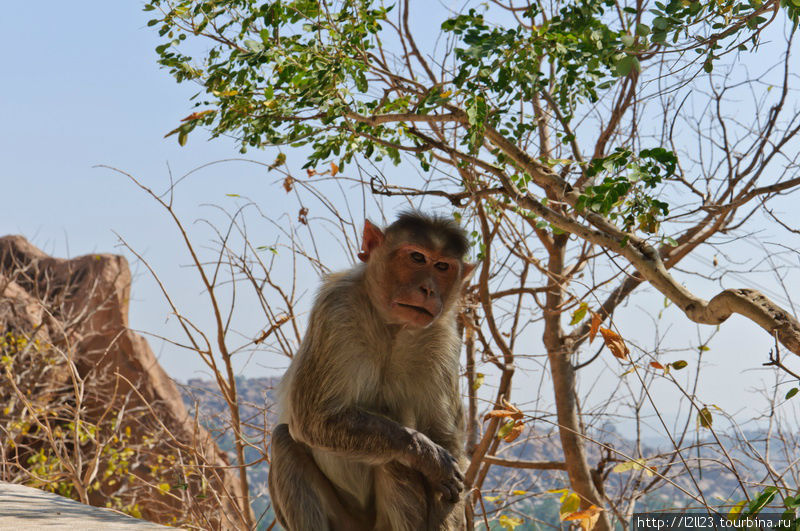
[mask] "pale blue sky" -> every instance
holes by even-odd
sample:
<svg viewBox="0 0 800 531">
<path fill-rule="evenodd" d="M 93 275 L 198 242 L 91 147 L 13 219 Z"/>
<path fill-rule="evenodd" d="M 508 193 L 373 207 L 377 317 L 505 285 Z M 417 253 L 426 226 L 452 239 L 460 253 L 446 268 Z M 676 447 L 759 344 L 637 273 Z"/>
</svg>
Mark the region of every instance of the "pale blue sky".
<svg viewBox="0 0 800 531">
<path fill-rule="evenodd" d="M 188 99 L 196 90 L 192 85 L 178 85 L 156 63 L 155 46 L 159 43 L 139 2 L 94 1 L 15 4 L 0 20 L 5 52 L 0 77 L 0 234 L 19 233 L 55 256 L 75 256 L 92 252 L 115 252 L 132 256 L 118 246 L 117 232 L 150 260 L 179 301 L 191 306 L 203 300 L 197 283 L 181 265 L 187 263 L 176 234 L 167 224 L 165 214 L 122 177 L 104 169 L 92 169 L 95 164 L 107 164 L 128 171 L 155 188 L 163 189 L 167 182 L 167 163 L 178 176 L 201 164 L 239 155 L 234 142 L 222 138 L 207 143 L 202 133 L 191 135 L 185 148 L 162 136 L 192 111 Z M 712 366 L 706 401 L 732 412 L 753 402 L 743 391 L 759 379 L 744 371 L 759 367 L 772 343 L 766 334 L 743 318 L 734 317 L 723 328 L 706 359 Z M 276 174 L 268 174 L 260 167 L 236 163 L 212 167 L 196 175 L 179 190 L 178 211 L 189 221 L 208 214 L 201 204 L 230 202 L 225 193 L 247 195 L 267 210 L 286 201 Z M 167 309 L 157 289 L 142 267 L 133 266 L 136 276 L 131 305 L 131 327 L 160 334 L 166 332 Z M 150 341 L 167 371 L 179 379 L 203 375 L 200 361 L 154 341 Z M 664 299 L 658 295 L 636 299 L 616 316 L 618 326 L 626 325 L 641 340 L 650 340 L 652 335 L 639 303 Z M 697 344 L 696 327 L 673 313 L 671 336 L 677 345 Z M 277 360 L 257 359 L 248 364 L 247 375 L 274 374 Z M 331 266 L 334 270 L 350 263 L 351 257 L 333 253 Z M 252 152 L 247 155 L 270 163 L 275 152 Z M 311 293 L 316 286 L 317 278 L 302 278 Z M 719 287 L 709 282 L 703 295 L 713 295 Z"/>
<path fill-rule="evenodd" d="M 21 233 L 51 255 L 75 256 L 92 252 L 117 252 L 132 257 L 118 246 L 117 232 L 151 261 L 167 283 L 187 303 L 202 296 L 190 272 L 177 266 L 187 262 L 175 233 L 161 210 L 121 176 L 92 166 L 104 163 L 127 171 L 160 191 L 168 184 L 167 163 L 177 177 L 203 163 L 240 155 L 231 140 L 204 141 L 204 132 L 193 136 L 184 148 L 172 138 L 162 137 L 192 110 L 188 100 L 196 87 L 179 85 L 156 64 L 157 34 L 145 25 L 149 17 L 141 11 L 141 2 L 94 1 L 19 4 L 0 18 L 0 29 L 6 50 L 0 80 L 0 181 L 1 185 L 0 234 Z M 266 208 L 280 188 L 263 169 L 235 162 L 198 173 L 180 189 L 178 210 L 189 222 L 209 212 L 199 204 L 225 201 L 227 192 L 247 195 Z M 132 327 L 162 334 L 167 313 L 159 293 L 142 268 L 131 265 L 136 273 L 131 306 Z M 187 379 L 203 366 L 193 358 L 174 353 L 161 359 L 169 373 Z M 269 153 L 256 153 L 256 157 L 268 161 Z M 158 341 L 151 341 L 158 353 Z"/>
</svg>

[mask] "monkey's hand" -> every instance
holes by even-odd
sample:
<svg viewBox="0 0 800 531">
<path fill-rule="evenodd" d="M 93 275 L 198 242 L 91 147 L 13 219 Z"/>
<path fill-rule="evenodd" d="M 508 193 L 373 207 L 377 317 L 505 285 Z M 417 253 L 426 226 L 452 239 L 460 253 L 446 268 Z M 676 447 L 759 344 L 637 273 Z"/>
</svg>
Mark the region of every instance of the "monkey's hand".
<svg viewBox="0 0 800 531">
<path fill-rule="evenodd" d="M 405 449 L 404 456 L 399 460 L 405 465 L 417 470 L 427 478 L 433 488 L 441 492 L 445 500 L 454 503 L 458 502 L 464 487 L 463 482 L 464 478 L 458 466 L 457 460 L 444 448 L 434 442 L 421 432 L 413 431 L 412 436 L 412 443 Z"/>
</svg>

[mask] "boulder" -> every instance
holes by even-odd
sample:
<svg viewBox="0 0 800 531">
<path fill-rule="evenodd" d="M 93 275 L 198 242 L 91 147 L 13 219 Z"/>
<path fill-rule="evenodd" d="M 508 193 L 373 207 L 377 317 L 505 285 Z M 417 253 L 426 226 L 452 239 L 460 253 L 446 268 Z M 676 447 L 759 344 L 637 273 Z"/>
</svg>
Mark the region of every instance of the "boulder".
<svg viewBox="0 0 800 531">
<path fill-rule="evenodd" d="M 20 236 L 0 237 L 0 370 L 0 479 L 56 492 L 93 505 L 111 507 L 153 522 L 209 528 L 241 528 L 240 485 L 228 460 L 207 431 L 187 412 L 175 383 L 161 367 L 145 339 L 128 328 L 131 275 L 126 259 L 118 255 L 94 254 L 65 260 L 48 256 Z"/>
</svg>

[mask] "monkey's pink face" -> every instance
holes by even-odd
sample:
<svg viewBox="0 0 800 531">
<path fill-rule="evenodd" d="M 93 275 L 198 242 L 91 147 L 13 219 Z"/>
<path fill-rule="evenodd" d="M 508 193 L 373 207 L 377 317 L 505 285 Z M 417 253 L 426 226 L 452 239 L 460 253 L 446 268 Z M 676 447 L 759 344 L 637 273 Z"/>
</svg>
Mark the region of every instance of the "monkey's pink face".
<svg viewBox="0 0 800 531">
<path fill-rule="evenodd" d="M 412 244 L 407 244 L 399 247 L 394 251 L 389 263 L 384 281 L 387 288 L 388 309 L 392 321 L 415 327 L 427 327 L 441 315 L 444 303 L 456 286 L 461 275 L 461 262 L 457 259 L 442 254 L 436 250 Z"/>
</svg>

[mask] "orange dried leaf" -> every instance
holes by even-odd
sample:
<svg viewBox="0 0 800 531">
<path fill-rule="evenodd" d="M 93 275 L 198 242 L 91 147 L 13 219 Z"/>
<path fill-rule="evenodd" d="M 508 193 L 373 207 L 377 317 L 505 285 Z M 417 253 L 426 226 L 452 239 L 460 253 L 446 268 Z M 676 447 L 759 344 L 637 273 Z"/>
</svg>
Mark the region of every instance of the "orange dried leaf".
<svg viewBox="0 0 800 531">
<path fill-rule="evenodd" d="M 202 117 L 215 112 L 214 110 L 206 110 L 202 111 L 195 112 L 180 120 L 183 122 L 196 120 Z"/>
<path fill-rule="evenodd" d="M 306 226 L 308 223 L 307 215 L 309 211 L 309 209 L 305 207 L 304 207 L 299 210 L 298 217 L 298 221 Z"/>
<path fill-rule="evenodd" d="M 504 438 L 505 442 L 511 443 L 520 436 L 524 429 L 524 424 L 518 420 L 509 432 Z"/>
<path fill-rule="evenodd" d="M 600 513 L 603 509 L 593 505 L 586 509 L 573 513 L 563 519 L 566 520 L 578 521 L 582 531 L 589 531 L 594 528 Z"/>
<path fill-rule="evenodd" d="M 650 362 L 650 366 L 656 369 L 665 369 L 665 367 L 661 364 L 658 362 Z"/>
<path fill-rule="evenodd" d="M 316 175 L 316 170 L 314 169 L 309 168 L 306 170 L 308 176 L 311 177 L 315 175 Z"/>
<path fill-rule="evenodd" d="M 624 360 L 628 359 L 629 350 L 621 336 L 612 330 L 600 327 L 599 330 L 603 338 L 606 345 L 615 357 Z"/>
<path fill-rule="evenodd" d="M 484 418 L 484 421 L 493 418 L 513 418 L 518 412 L 507 410 L 494 410 L 487 413 Z"/>
<path fill-rule="evenodd" d="M 588 508 L 571 514 L 563 519 L 566 520 L 581 520 L 595 515 L 600 513 L 603 509 L 595 505 L 593 505 Z"/>
<path fill-rule="evenodd" d="M 524 415 L 521 410 L 520 410 L 515 406 L 509 402 L 504 398 L 502 400 L 503 404 L 507 410 L 512 411 L 514 414 L 510 417 L 516 420 L 522 419 Z"/>
<path fill-rule="evenodd" d="M 295 179 L 291 176 L 287 176 L 284 180 L 283 185 L 284 188 L 287 193 L 291 191 L 293 187 L 293 184 Z"/>
<path fill-rule="evenodd" d="M 339 169 L 338 165 L 336 163 L 332 162 L 330 164 L 331 169 L 330 173 L 332 177 L 337 175 L 336 174 L 338 173 Z"/>
<path fill-rule="evenodd" d="M 592 317 L 590 330 L 589 335 L 589 340 L 591 344 L 596 335 L 599 329 L 602 322 L 602 319 L 600 315 L 594 312 L 590 312 Z"/>
</svg>

